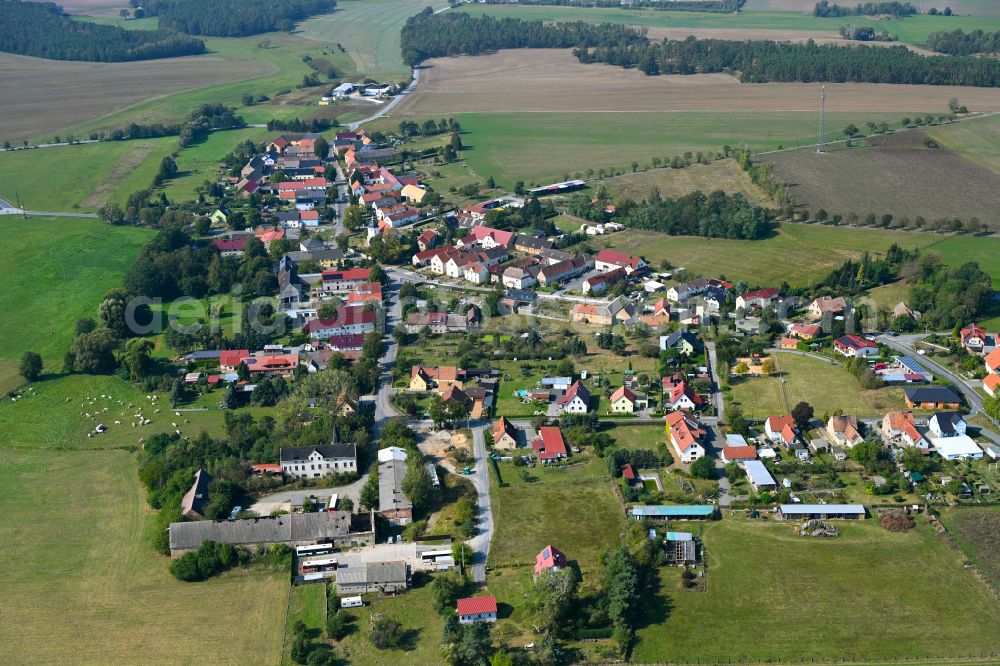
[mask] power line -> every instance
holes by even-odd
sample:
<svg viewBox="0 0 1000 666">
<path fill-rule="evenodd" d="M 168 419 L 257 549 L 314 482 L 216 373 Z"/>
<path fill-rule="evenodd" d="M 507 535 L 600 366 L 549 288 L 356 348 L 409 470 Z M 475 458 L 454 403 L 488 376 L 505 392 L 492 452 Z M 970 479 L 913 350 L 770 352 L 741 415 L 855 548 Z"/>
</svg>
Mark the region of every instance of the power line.
<svg viewBox="0 0 1000 666">
<path fill-rule="evenodd" d="M 819 131 L 817 153 L 825 153 L 825 85 L 821 87 L 819 123 Z"/>
</svg>

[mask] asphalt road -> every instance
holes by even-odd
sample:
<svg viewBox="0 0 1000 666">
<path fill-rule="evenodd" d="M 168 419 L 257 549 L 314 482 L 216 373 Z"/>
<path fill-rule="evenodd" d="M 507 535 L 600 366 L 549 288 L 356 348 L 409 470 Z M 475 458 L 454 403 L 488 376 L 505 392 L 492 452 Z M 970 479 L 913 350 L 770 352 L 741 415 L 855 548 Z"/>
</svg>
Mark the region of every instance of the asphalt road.
<svg viewBox="0 0 1000 666">
<path fill-rule="evenodd" d="M 406 98 L 408 94 L 414 90 L 419 82 L 420 68 L 414 68 L 412 81 L 405 89 L 386 104 L 376 113 L 368 117 L 350 124 L 348 128 L 352 131 L 369 122 L 373 121 L 386 115 L 401 102 Z"/>
<path fill-rule="evenodd" d="M 476 535 L 468 542 L 474 552 L 472 575 L 474 581 L 483 583 L 486 579 L 485 568 L 490 545 L 494 531 L 494 523 L 491 503 L 488 464 L 488 456 L 485 444 L 484 432 L 485 426 L 481 425 L 472 428 L 473 440 L 473 449 L 476 461 L 474 469 L 475 473 L 468 477 L 473 484 L 477 492 L 478 514 L 478 530 Z"/>
</svg>

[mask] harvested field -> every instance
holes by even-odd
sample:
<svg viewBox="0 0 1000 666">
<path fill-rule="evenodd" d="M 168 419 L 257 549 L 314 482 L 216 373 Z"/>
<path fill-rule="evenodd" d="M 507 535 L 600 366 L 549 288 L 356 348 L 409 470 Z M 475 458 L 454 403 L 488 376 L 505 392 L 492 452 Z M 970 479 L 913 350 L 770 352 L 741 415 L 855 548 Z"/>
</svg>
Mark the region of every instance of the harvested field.
<svg viewBox="0 0 1000 666">
<path fill-rule="evenodd" d="M 931 8 L 943 9 L 945 5 L 950 7 L 955 14 L 979 16 L 1000 16 L 1000 4 L 993 0 L 949 0 L 943 3 L 936 0 L 910 0 L 910 2 L 922 11 L 926 11 Z M 799 11 L 804 13 L 811 14 L 816 3 L 815 0 L 748 0 L 742 9 L 746 11 Z M 841 5 L 852 5 L 857 3 L 849 2 L 842 2 Z"/>
<path fill-rule="evenodd" d="M 741 193 L 749 199 L 765 205 L 769 205 L 768 197 L 751 182 L 748 175 L 740 170 L 733 159 L 706 164 L 697 164 L 683 169 L 656 169 L 607 178 L 593 183 L 593 187 L 604 186 L 614 196 L 639 200 L 646 198 L 654 187 L 658 187 L 663 197 L 678 197 L 696 191 L 710 192 L 716 190 L 722 190 L 729 194 Z"/>
<path fill-rule="evenodd" d="M 1 53 L 0 58 L 0 89 L 4 102 L 0 107 L 1 140 L 16 142 L 120 111 L 134 104 L 178 92 L 262 76 L 277 71 L 267 60 L 239 59 L 209 55 L 125 63 L 99 63 L 55 61 Z"/>
<path fill-rule="evenodd" d="M 125 0 L 67 0 L 67 1 L 59 3 L 67 13 L 73 14 L 94 16 L 115 17 L 119 16 L 119 11 L 124 8 L 131 10 L 129 3 Z"/>
<path fill-rule="evenodd" d="M 898 218 L 922 216 L 929 220 L 958 217 L 965 220 L 974 216 L 996 228 L 1000 225 L 1000 175 L 945 148 L 930 148 L 925 145 L 926 133 L 913 131 L 870 140 L 879 143 L 870 147 L 834 151 L 821 155 L 807 149 L 767 155 L 766 160 L 775 164 L 776 175 L 790 184 L 789 192 L 797 204 L 813 211 L 823 208 L 831 213 L 890 214 Z"/>
<path fill-rule="evenodd" d="M 542 49 L 516 49 L 483 56 L 431 59 L 426 64 L 419 87 L 395 113 L 421 116 L 478 112 L 716 112 L 731 111 L 769 113 L 793 111 L 815 111 L 818 107 L 819 84 L 789 83 L 745 84 L 726 74 L 647 76 L 638 71 L 600 64 L 582 64 L 573 57 L 570 50 Z M 826 112 L 945 113 L 948 100 L 954 96 L 976 111 L 1000 110 L 1000 89 L 880 84 L 827 84 Z"/>
<path fill-rule="evenodd" d="M 768 40 L 783 42 L 803 43 L 811 39 L 818 44 L 834 44 L 842 46 L 857 45 L 859 42 L 845 39 L 836 31 L 811 30 L 807 29 L 775 29 L 759 28 L 751 29 L 729 28 L 667 27 L 650 27 L 646 35 L 652 40 L 682 40 L 690 36 L 700 39 L 714 39 L 739 41 Z M 900 42 L 869 42 L 869 46 L 897 46 Z M 906 45 L 914 52 L 929 54 L 935 53 L 916 46 Z"/>
</svg>

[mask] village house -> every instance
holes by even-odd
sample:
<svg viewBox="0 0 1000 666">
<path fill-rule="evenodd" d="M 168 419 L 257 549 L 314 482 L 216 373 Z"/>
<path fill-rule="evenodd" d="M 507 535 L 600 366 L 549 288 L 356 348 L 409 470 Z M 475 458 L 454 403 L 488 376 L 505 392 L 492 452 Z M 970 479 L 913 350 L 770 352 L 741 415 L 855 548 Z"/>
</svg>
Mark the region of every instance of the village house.
<svg viewBox="0 0 1000 666">
<path fill-rule="evenodd" d="M 501 277 L 501 283 L 508 288 L 522 290 L 532 287 L 536 283 L 535 274 L 542 268 L 539 266 L 528 268 L 523 268 L 512 266 L 505 269 Z"/>
<path fill-rule="evenodd" d="M 661 350 L 673 349 L 677 351 L 682 355 L 687 356 L 691 355 L 700 348 L 700 342 L 694 334 L 686 330 L 680 330 L 668 335 L 659 337 L 659 346 Z"/>
<path fill-rule="evenodd" d="M 909 408 L 934 409 L 958 409 L 961 404 L 961 399 L 951 388 L 940 386 L 929 386 L 904 389 L 906 403 Z"/>
<path fill-rule="evenodd" d="M 563 396 L 559 398 L 556 402 L 560 412 L 572 414 L 584 414 L 588 413 L 590 404 L 590 394 L 586 387 L 582 385 L 580 381 L 576 381 L 570 387 Z"/>
<path fill-rule="evenodd" d="M 420 251 L 424 251 L 435 248 L 441 236 L 434 229 L 427 229 L 417 238 L 417 245 Z"/>
<path fill-rule="evenodd" d="M 993 351 L 997 346 L 997 336 L 988 333 L 974 323 L 961 329 L 960 334 L 960 338 L 962 346 L 968 353 L 976 355 L 985 355 Z"/>
<path fill-rule="evenodd" d="M 765 436 L 773 442 L 782 443 L 789 448 L 796 442 L 795 426 L 794 419 L 788 415 L 782 416 L 769 416 L 765 421 L 764 428 Z"/>
<path fill-rule="evenodd" d="M 738 296 L 735 303 L 736 308 L 745 310 L 756 309 L 763 309 L 771 305 L 778 300 L 779 290 L 771 288 L 745 292 Z"/>
<path fill-rule="evenodd" d="M 458 619 L 460 624 L 469 624 L 482 622 L 487 623 L 497 622 L 497 604 L 496 597 L 492 596 L 485 596 L 483 597 L 477 597 L 458 599 L 456 608 Z"/>
<path fill-rule="evenodd" d="M 810 315 L 814 318 L 818 319 L 827 314 L 837 316 L 845 314 L 847 307 L 847 301 L 842 297 L 837 297 L 823 296 L 811 302 L 808 309 Z"/>
<path fill-rule="evenodd" d="M 624 297 L 620 296 L 607 303 L 591 304 L 577 303 L 571 309 L 571 317 L 574 322 L 595 325 L 610 326 L 617 322 L 622 322 L 631 319 L 635 313 L 635 306 Z"/>
<path fill-rule="evenodd" d="M 325 319 L 314 319 L 305 323 L 302 328 L 302 332 L 314 340 L 323 340 L 338 336 L 359 335 L 370 333 L 376 331 L 376 312 L 360 307 L 341 306 L 337 308 L 336 317 Z"/>
<path fill-rule="evenodd" d="M 716 292 L 724 298 L 728 291 L 732 289 L 732 285 L 725 281 L 714 278 L 699 278 L 689 282 L 676 285 L 670 288 L 667 292 L 667 297 L 670 302 L 683 302 L 694 296 L 704 293 L 709 290 Z"/>
<path fill-rule="evenodd" d="M 205 508 L 208 503 L 208 488 L 213 478 L 208 472 L 203 469 L 198 469 L 195 474 L 195 480 L 191 487 L 183 497 L 181 503 L 181 516 L 186 519 L 191 520 L 201 520 L 205 519 Z"/>
<path fill-rule="evenodd" d="M 822 327 L 818 324 L 814 324 L 794 323 L 789 326 L 788 331 L 791 336 L 805 340 L 810 340 L 822 334 Z"/>
<path fill-rule="evenodd" d="M 375 527 L 371 513 L 353 513 L 344 511 L 329 511 L 314 513 L 296 513 L 271 517 L 263 517 L 235 520 L 209 521 L 189 521 L 169 524 L 169 544 L 171 557 L 175 558 L 198 549 L 205 540 L 237 546 L 266 548 L 274 544 L 283 544 L 293 547 L 323 543 L 330 543 L 339 548 L 370 546 L 375 543 Z"/>
<path fill-rule="evenodd" d="M 538 273 L 536 278 L 539 284 L 544 287 L 553 286 L 583 273 L 592 265 L 591 260 L 588 256 L 580 254 L 568 260 L 544 266 Z"/>
<path fill-rule="evenodd" d="M 426 327 L 432 334 L 465 333 L 468 329 L 468 322 L 466 316 L 458 314 L 451 314 L 444 312 L 432 312 L 428 313 L 412 312 L 406 316 L 405 328 L 406 332 L 412 334 L 420 333 Z"/>
<path fill-rule="evenodd" d="M 826 427 L 826 431 L 831 440 L 835 444 L 852 448 L 864 441 L 864 437 L 861 435 L 859 422 L 856 416 L 850 415 L 835 415 L 830 417 Z"/>
<path fill-rule="evenodd" d="M 599 251 L 595 257 L 594 268 L 599 271 L 608 272 L 620 269 L 626 274 L 630 274 L 646 267 L 646 262 L 640 257 L 630 256 L 624 253 L 605 248 Z"/>
<path fill-rule="evenodd" d="M 705 455 L 705 450 L 700 441 L 707 433 L 701 426 L 696 417 L 684 411 L 671 412 L 666 417 L 666 437 L 670 442 L 681 461 L 686 464 L 693 462 Z"/>
<path fill-rule="evenodd" d="M 626 278 L 626 271 L 622 268 L 617 268 L 607 272 L 592 276 L 584 279 L 581 286 L 581 290 L 584 295 L 600 294 L 607 290 L 610 286 Z"/>
<path fill-rule="evenodd" d="M 553 242 L 547 239 L 523 234 L 516 234 L 514 242 L 514 250 L 530 255 L 538 255 L 541 251 L 553 248 Z"/>
<path fill-rule="evenodd" d="M 483 226 L 477 226 L 470 229 L 469 234 L 457 241 L 456 246 L 460 248 L 467 249 L 476 246 L 482 247 L 484 249 L 490 249 L 501 247 L 505 250 L 509 251 L 513 244 L 514 236 L 513 232 L 499 230 Z"/>
<path fill-rule="evenodd" d="M 426 366 L 414 365 L 411 369 L 411 378 L 409 386 L 410 390 L 421 391 L 436 389 L 440 392 L 453 385 L 462 388 L 465 377 L 465 370 L 452 366 Z"/>
<path fill-rule="evenodd" d="M 693 411 L 698 409 L 703 405 L 703 400 L 684 379 L 681 375 L 675 375 L 662 378 L 663 411 L 673 411 L 682 410 Z"/>
<path fill-rule="evenodd" d="M 505 417 L 501 416 L 494 423 L 491 430 L 493 441 L 493 448 L 503 450 L 517 449 L 519 444 L 517 428 Z"/>
<path fill-rule="evenodd" d="M 536 555 L 536 561 L 534 567 L 534 575 L 538 577 L 544 570 L 559 571 L 567 566 L 567 560 L 566 555 L 552 545 L 548 545 Z"/>
<path fill-rule="evenodd" d="M 545 464 L 567 458 L 570 454 L 559 426 L 543 426 L 539 428 L 539 438 L 535 440 L 531 443 L 532 448 L 536 451 L 538 459 Z"/>
<path fill-rule="evenodd" d="M 884 416 L 881 427 L 883 435 L 890 440 L 898 441 L 907 446 L 924 449 L 929 447 L 929 443 L 921 434 L 915 425 L 913 416 L 911 412 L 895 411 L 889 411 Z"/>
<path fill-rule="evenodd" d="M 995 374 L 1000 374 L 1000 349 L 997 349 L 985 355 L 984 362 L 988 373 Z"/>
<path fill-rule="evenodd" d="M 983 378 L 982 383 L 983 390 L 991 397 L 998 397 L 1000 385 L 1000 374 L 989 373 Z"/>
<path fill-rule="evenodd" d="M 960 412 L 952 411 L 939 412 L 931 416 L 928 422 L 928 427 L 932 435 L 939 438 L 961 436 L 967 434 L 967 424 Z"/>
<path fill-rule="evenodd" d="M 361 286 L 369 283 L 370 275 L 370 270 L 367 268 L 351 268 L 353 269 L 324 271 L 321 275 L 322 283 L 322 289 L 324 293 L 340 293 L 359 289 Z"/>
<path fill-rule="evenodd" d="M 833 344 L 835 350 L 846 357 L 870 357 L 877 356 L 881 353 L 877 344 L 857 335 L 845 335 L 835 340 Z"/>
<path fill-rule="evenodd" d="M 611 408 L 612 413 L 618 413 L 633 414 L 637 407 L 637 398 L 635 393 L 625 386 L 621 386 L 610 396 Z"/>
<path fill-rule="evenodd" d="M 356 596 L 365 594 L 376 593 L 384 595 L 394 595 L 402 593 L 409 589 L 411 583 L 409 566 L 404 560 L 395 561 L 367 561 L 355 566 L 339 566 L 336 571 L 336 593 L 338 597 Z"/>
<path fill-rule="evenodd" d="M 641 322 L 652 327 L 662 326 L 669 323 L 671 311 L 671 307 L 665 298 L 661 298 L 652 305 L 652 314 L 641 314 Z"/>
<path fill-rule="evenodd" d="M 261 376 L 280 376 L 287 379 L 292 377 L 299 363 L 299 356 L 296 352 L 289 354 L 257 354 L 245 357 L 241 360 L 247 367 L 253 381 L 254 375 Z"/>
<path fill-rule="evenodd" d="M 226 239 L 217 239 L 213 241 L 213 245 L 220 253 L 222 257 L 234 256 L 240 258 L 243 254 L 247 236 L 242 235 Z"/>
<path fill-rule="evenodd" d="M 299 479 L 316 479 L 325 476 L 358 472 L 358 451 L 356 445 L 337 441 L 337 433 L 335 429 L 329 444 L 318 446 L 300 446 L 282 447 L 279 456 L 282 471 L 285 475 Z"/>
</svg>

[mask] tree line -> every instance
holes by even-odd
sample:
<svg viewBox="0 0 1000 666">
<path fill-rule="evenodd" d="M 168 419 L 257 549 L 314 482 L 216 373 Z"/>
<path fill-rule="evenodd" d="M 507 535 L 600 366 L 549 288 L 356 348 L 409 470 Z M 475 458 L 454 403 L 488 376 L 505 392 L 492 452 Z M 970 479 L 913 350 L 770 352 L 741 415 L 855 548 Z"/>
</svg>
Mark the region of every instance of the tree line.
<svg viewBox="0 0 1000 666">
<path fill-rule="evenodd" d="M 985 32 L 981 30 L 976 30 L 966 33 L 960 29 L 952 32 L 936 32 L 929 35 L 927 44 L 930 49 L 942 53 L 954 56 L 967 56 L 975 54 L 992 53 L 1000 53 L 1000 32 Z"/>
<path fill-rule="evenodd" d="M 336 7 L 336 0 L 152 0 L 144 7 L 146 16 L 158 16 L 160 27 L 192 35 L 235 37 L 245 36 L 280 30 L 291 31 L 295 22 L 316 15 L 332 12 Z"/>
<path fill-rule="evenodd" d="M 873 2 L 861 3 L 851 6 L 843 6 L 836 4 L 830 4 L 828 0 L 820 0 L 814 7 L 813 15 L 817 17 L 873 16 L 886 15 L 897 17 L 902 17 L 919 13 L 919 9 L 910 3 L 893 1 L 889 2 Z"/>
<path fill-rule="evenodd" d="M 545 23 L 539 20 L 524 20 L 516 18 L 473 17 L 462 12 L 447 12 L 435 15 L 430 7 L 408 19 L 401 32 L 401 45 L 404 61 L 412 67 L 429 58 L 460 55 L 475 55 L 507 48 L 555 48 L 596 47 L 608 45 L 638 45 L 647 41 L 641 32 L 631 27 L 617 24 L 597 24 L 580 22 Z"/>
<path fill-rule="evenodd" d="M 155 30 L 126 30 L 120 27 L 75 20 L 64 13 L 61 7 L 53 3 L 23 2 L 19 0 L 0 0 L 0 51 L 35 57 L 58 60 L 105 62 L 134 61 L 200 54 L 207 50 L 203 41 L 165 29 Z"/>
<path fill-rule="evenodd" d="M 818 81 L 995 87 L 1000 85 L 1000 61 L 968 57 L 924 56 L 910 51 L 904 45 L 888 47 L 821 45 L 811 41 L 797 44 L 761 40 L 741 42 L 690 37 L 682 41 L 666 40 L 659 42 L 624 43 L 594 48 L 578 48 L 573 53 L 583 63 L 601 62 L 627 68 L 636 67 L 648 75 L 732 72 L 746 83 L 780 82 L 811 82 Z"/>
</svg>

